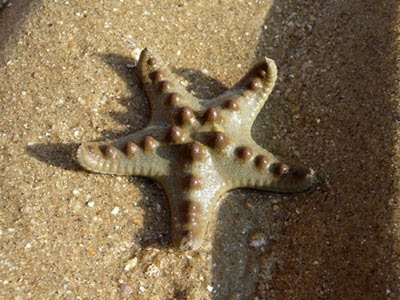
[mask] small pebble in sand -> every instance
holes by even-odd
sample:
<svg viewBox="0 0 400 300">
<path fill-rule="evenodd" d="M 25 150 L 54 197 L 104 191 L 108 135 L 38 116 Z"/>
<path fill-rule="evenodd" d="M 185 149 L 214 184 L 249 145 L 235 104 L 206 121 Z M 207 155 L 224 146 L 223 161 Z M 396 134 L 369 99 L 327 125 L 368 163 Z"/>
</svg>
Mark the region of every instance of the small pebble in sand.
<svg viewBox="0 0 400 300">
<path fill-rule="evenodd" d="M 139 60 L 140 54 L 142 50 L 143 49 L 137 48 L 136 48 L 132 51 L 131 55 L 132 53 L 133 58 L 137 61 Z"/>
<path fill-rule="evenodd" d="M 119 289 L 120 288 L 122 293 L 126 295 L 129 295 L 133 293 L 133 290 L 131 286 L 127 283 L 122 283 L 119 285 Z"/>
<path fill-rule="evenodd" d="M 257 232 L 253 234 L 252 234 L 249 239 L 249 245 L 254 248 L 257 248 L 266 245 L 267 243 L 266 239 L 263 233 L 261 232 Z"/>
<path fill-rule="evenodd" d="M 111 212 L 111 214 L 116 215 L 119 213 L 119 207 L 114 207 L 114 208 Z"/>
<path fill-rule="evenodd" d="M 124 268 L 125 271 L 129 271 L 135 267 L 137 263 L 137 257 L 133 257 L 135 258 L 130 259 L 127 263 Z"/>
</svg>

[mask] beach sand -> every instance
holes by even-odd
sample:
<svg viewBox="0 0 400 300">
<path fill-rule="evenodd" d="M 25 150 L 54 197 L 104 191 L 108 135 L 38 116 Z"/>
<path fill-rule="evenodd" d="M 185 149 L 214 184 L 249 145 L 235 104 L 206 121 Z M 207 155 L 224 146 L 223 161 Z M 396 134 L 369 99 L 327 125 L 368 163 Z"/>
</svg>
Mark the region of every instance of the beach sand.
<svg viewBox="0 0 400 300">
<path fill-rule="evenodd" d="M 11 0 L 0 9 L 0 205 L 0 299 L 358 299 L 400 299 L 399 131 L 400 125 L 399 56 L 400 11 L 397 0 L 345 1 L 266 0 L 262 1 L 107 0 L 69 1 Z M 89 173 L 79 168 L 70 155 L 79 141 L 113 139 L 144 127 L 149 120 L 150 112 L 135 66 L 138 52 L 149 46 L 188 84 L 188 89 L 200 98 L 211 98 L 223 92 L 237 82 L 256 61 L 265 56 L 276 60 L 279 76 L 274 91 L 255 122 L 251 134 L 260 145 L 281 156 L 301 161 L 319 172 L 320 184 L 313 193 L 293 195 L 274 194 L 252 190 L 234 190 L 221 197 L 218 212 L 209 227 L 203 247 L 197 252 L 181 252 L 172 246 L 168 204 L 160 185 L 146 178 L 109 176 Z"/>
</svg>

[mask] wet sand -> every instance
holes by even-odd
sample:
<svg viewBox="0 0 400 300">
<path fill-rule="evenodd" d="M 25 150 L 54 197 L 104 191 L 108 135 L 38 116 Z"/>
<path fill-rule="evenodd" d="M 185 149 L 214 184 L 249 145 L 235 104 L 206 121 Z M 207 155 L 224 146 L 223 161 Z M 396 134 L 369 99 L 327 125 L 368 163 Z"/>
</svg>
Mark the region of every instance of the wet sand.
<svg viewBox="0 0 400 300">
<path fill-rule="evenodd" d="M 84 1 L 10 1 L 0 9 L 0 204 L 0 299 L 357 299 L 398 299 L 400 295 L 399 139 L 400 101 L 399 44 L 400 22 L 397 0 L 345 1 L 172 1 Z M 211 98 L 223 92 L 241 78 L 252 64 L 266 55 L 276 61 L 279 77 L 273 93 L 255 122 L 252 135 L 259 144 L 279 155 L 301 161 L 318 171 L 321 183 L 314 193 L 285 195 L 249 190 L 232 190 L 221 199 L 218 212 L 208 230 L 204 246 L 198 252 L 181 252 L 172 246 L 168 205 L 161 187 L 147 178 L 106 176 L 80 170 L 70 154 L 78 142 L 116 138 L 146 126 L 150 113 L 135 67 L 138 52 L 149 46 L 188 83 L 188 89 L 201 98 Z"/>
</svg>

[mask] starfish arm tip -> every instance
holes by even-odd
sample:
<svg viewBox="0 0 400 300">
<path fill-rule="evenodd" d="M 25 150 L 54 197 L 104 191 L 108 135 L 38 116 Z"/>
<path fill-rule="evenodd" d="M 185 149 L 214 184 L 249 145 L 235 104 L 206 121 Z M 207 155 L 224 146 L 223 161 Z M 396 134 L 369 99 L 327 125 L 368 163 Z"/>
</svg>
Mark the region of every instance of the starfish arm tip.
<svg viewBox="0 0 400 300">
<path fill-rule="evenodd" d="M 86 170 L 97 173 L 122 175 L 146 176 L 156 179 L 164 174 L 162 173 L 168 169 L 163 159 L 156 153 L 159 143 L 150 136 L 145 136 L 140 146 L 132 141 L 124 141 L 123 139 L 112 142 L 87 142 L 79 144 L 73 154 L 76 162 Z"/>
<path fill-rule="evenodd" d="M 268 166 L 267 173 L 262 180 L 250 180 L 251 184 L 255 184 L 255 188 L 259 184 L 259 188 L 267 190 L 272 192 L 285 193 L 297 193 L 306 192 L 314 189 L 318 181 L 316 176 L 316 172 L 312 169 L 302 166 L 294 164 L 290 165 L 284 163 L 278 162 L 272 164 Z"/>
</svg>

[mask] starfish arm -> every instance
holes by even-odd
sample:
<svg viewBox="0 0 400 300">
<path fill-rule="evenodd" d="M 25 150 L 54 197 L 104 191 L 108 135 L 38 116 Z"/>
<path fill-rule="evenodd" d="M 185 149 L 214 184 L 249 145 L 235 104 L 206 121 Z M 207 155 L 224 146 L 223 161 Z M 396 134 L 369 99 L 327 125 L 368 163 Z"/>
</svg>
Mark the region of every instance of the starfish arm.
<svg viewBox="0 0 400 300">
<path fill-rule="evenodd" d="M 253 122 L 268 98 L 274 86 L 277 76 L 277 69 L 274 61 L 266 57 L 254 66 L 234 87 L 218 97 L 212 100 L 208 101 L 205 105 L 209 107 L 215 107 L 220 113 L 221 122 L 225 132 L 233 135 L 238 132 L 243 133 L 243 132 L 250 133 Z"/>
<path fill-rule="evenodd" d="M 94 142 L 86 142 L 79 145 L 75 152 L 76 161 L 84 168 L 93 172 L 106 174 L 129 175 L 150 177 L 156 179 L 161 176 L 164 176 L 168 171 L 169 161 L 159 154 L 169 150 L 167 147 L 158 141 L 166 130 L 165 128 L 149 127 L 114 141 Z"/>
<path fill-rule="evenodd" d="M 141 53 L 138 64 L 139 72 L 146 94 L 151 106 L 152 114 L 152 123 L 165 122 L 171 122 L 171 117 L 173 110 L 185 107 L 189 107 L 194 110 L 197 110 L 202 108 L 197 99 L 196 99 L 180 84 L 178 80 L 162 62 L 159 58 L 155 57 L 148 49 L 144 49 Z"/>
<path fill-rule="evenodd" d="M 172 232 L 174 244 L 179 248 L 183 250 L 197 250 L 203 242 L 207 227 L 211 218 L 215 216 L 215 212 L 217 201 L 220 197 L 228 188 L 226 184 L 216 170 L 211 156 L 206 150 L 204 156 L 198 161 L 188 161 L 182 165 L 173 168 L 176 172 L 172 175 L 160 180 L 168 199 L 171 214 Z"/>
<path fill-rule="evenodd" d="M 226 183 L 227 181 L 232 188 L 252 188 L 265 190 L 273 192 L 292 193 L 301 192 L 309 190 L 316 184 L 315 171 L 299 164 L 292 164 L 271 153 L 254 143 L 250 146 L 242 145 L 236 147 L 236 149 L 229 155 L 223 153 L 218 155 L 215 161 L 220 174 L 224 174 Z"/>
</svg>

